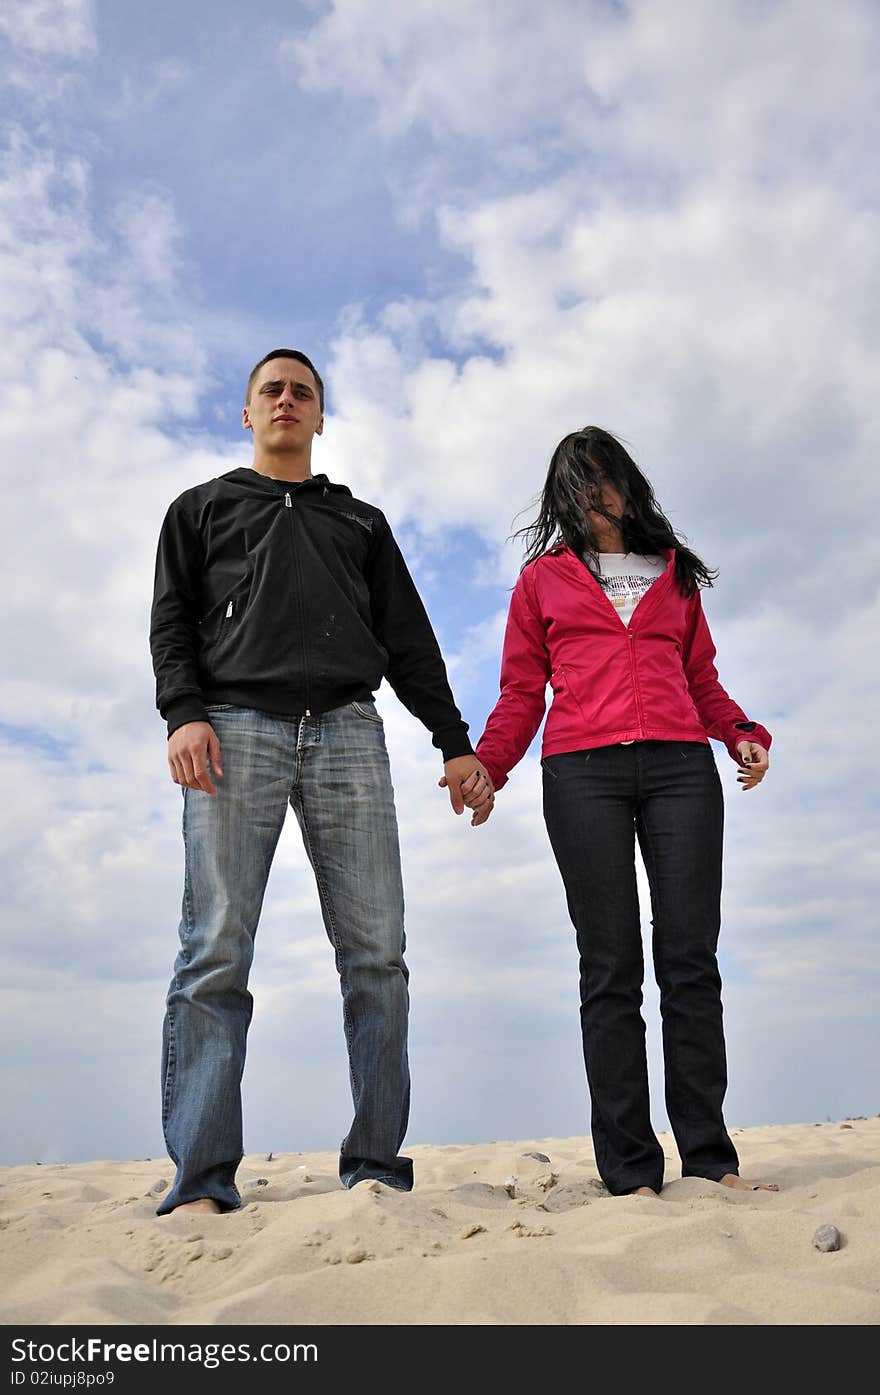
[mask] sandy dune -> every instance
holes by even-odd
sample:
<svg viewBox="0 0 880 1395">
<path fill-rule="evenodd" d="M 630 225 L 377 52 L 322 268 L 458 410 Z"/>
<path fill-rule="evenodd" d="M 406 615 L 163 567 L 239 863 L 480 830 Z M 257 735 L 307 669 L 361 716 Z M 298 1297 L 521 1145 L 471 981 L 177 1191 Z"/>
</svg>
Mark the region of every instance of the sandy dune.
<svg viewBox="0 0 880 1395">
<path fill-rule="evenodd" d="M 880 1321 L 880 1117 L 841 1123 L 770 1126 L 735 1131 L 743 1174 L 779 1181 L 782 1193 L 733 1193 L 717 1184 L 679 1177 L 672 1137 L 663 1135 L 670 1179 L 660 1200 L 608 1197 L 598 1180 L 589 1139 L 547 1139 L 466 1146 L 413 1146 L 417 1187 L 409 1196 L 364 1183 L 348 1193 L 338 1187 L 333 1153 L 249 1155 L 238 1172 L 246 1206 L 226 1216 L 156 1215 L 157 1183 L 173 1178 L 169 1160 L 23 1166 L 0 1169 L 0 1322 L 7 1324 L 668 1324 L 873 1324 Z M 838 1252 L 820 1253 L 811 1240 L 823 1223 L 836 1224 L 844 1240 Z"/>
</svg>

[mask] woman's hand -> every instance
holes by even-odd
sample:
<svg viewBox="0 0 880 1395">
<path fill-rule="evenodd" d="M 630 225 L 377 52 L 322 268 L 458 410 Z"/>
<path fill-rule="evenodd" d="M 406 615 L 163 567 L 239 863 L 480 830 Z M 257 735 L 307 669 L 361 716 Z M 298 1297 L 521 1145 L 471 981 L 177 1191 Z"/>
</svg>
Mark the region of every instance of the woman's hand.
<svg viewBox="0 0 880 1395">
<path fill-rule="evenodd" d="M 494 805 L 494 792 L 491 778 L 483 765 L 472 755 L 447 761 L 444 765 L 444 773 L 438 783 L 441 788 L 448 788 L 453 809 L 459 815 L 467 806 L 472 812 L 471 824 L 475 827 L 485 822 L 491 815 Z"/>
<path fill-rule="evenodd" d="M 737 749 L 740 754 L 738 781 L 744 790 L 752 789 L 761 782 L 769 767 L 769 755 L 766 749 L 755 742 L 749 741 L 737 742 Z"/>
</svg>

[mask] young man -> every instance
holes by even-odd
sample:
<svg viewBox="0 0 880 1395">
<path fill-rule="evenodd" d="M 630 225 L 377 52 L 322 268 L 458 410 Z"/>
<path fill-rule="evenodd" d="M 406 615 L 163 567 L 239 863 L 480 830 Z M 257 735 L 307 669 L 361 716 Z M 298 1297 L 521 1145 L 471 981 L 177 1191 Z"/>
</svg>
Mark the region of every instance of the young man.
<svg viewBox="0 0 880 1395">
<path fill-rule="evenodd" d="M 252 1004 L 247 983 L 264 890 L 289 801 L 300 825 L 341 982 L 355 1120 L 341 1146 L 339 1176 L 346 1188 L 370 1178 L 405 1191 L 412 1188 L 412 1159 L 397 1155 L 407 1127 L 410 1085 L 407 1052 L 408 990 L 397 826 L 383 726 L 372 697 L 383 676 L 434 736 L 454 812 L 471 807 L 474 825 L 486 820 L 493 799 L 491 781 L 473 753 L 430 622 L 383 513 L 311 469 L 312 441 L 323 432 L 323 382 L 309 359 L 297 350 L 278 349 L 265 356 L 250 374 L 241 423 L 253 433 L 254 462 L 185 492 L 169 507 L 159 539 L 150 637 L 159 708 L 168 725 L 168 759 L 173 781 L 183 787 L 186 870 L 178 957 L 168 994 L 163 1039 L 163 1127 L 177 1175 L 157 1214 L 184 1207 L 217 1213 L 241 1206 L 234 1176 L 242 1155 L 241 1083 Z"/>
</svg>

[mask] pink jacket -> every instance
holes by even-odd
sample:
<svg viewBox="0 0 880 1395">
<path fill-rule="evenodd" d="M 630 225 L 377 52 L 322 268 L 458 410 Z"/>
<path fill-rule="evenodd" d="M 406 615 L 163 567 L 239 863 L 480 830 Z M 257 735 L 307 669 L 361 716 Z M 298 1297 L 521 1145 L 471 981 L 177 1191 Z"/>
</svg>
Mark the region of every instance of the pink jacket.
<svg viewBox="0 0 880 1395">
<path fill-rule="evenodd" d="M 499 697 L 475 750 L 498 788 L 502 787 L 534 737 L 545 711 L 547 683 L 552 685 L 553 697 L 543 736 L 542 757 L 633 740 L 723 741 L 732 758 L 738 761 L 737 742 L 750 739 L 769 749 L 772 738 L 764 727 L 750 721 L 720 684 L 714 662 L 716 654 L 698 591 L 690 598 L 683 597 L 675 580 L 674 550 L 666 549 L 667 567 L 637 604 L 628 627 L 583 562 L 567 547 L 559 547 L 541 556 L 522 570 L 511 599 L 502 656 Z"/>
</svg>

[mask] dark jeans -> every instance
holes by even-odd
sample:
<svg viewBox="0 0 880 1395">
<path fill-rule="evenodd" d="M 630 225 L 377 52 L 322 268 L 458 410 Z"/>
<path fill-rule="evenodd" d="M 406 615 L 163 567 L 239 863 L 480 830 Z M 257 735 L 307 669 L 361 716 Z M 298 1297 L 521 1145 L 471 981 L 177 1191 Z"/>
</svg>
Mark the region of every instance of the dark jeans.
<svg viewBox="0 0 880 1395">
<path fill-rule="evenodd" d="M 682 1174 L 716 1180 L 739 1169 L 737 1156 L 724 1124 L 722 1108 L 727 1082 L 720 979 L 715 955 L 719 933 L 724 800 L 711 746 L 700 742 L 643 741 L 551 756 L 543 761 L 544 814 L 550 840 L 562 876 L 580 955 L 581 1021 L 584 1053 L 592 1106 L 592 1134 L 599 1173 L 613 1195 L 644 1185 L 659 1191 L 663 1181 L 664 1154 L 651 1126 L 644 1024 L 641 1013 L 644 968 L 635 867 L 636 835 L 648 874 L 653 916 L 653 962 L 660 993 L 667 1111 L 681 1158 Z"/>
</svg>

